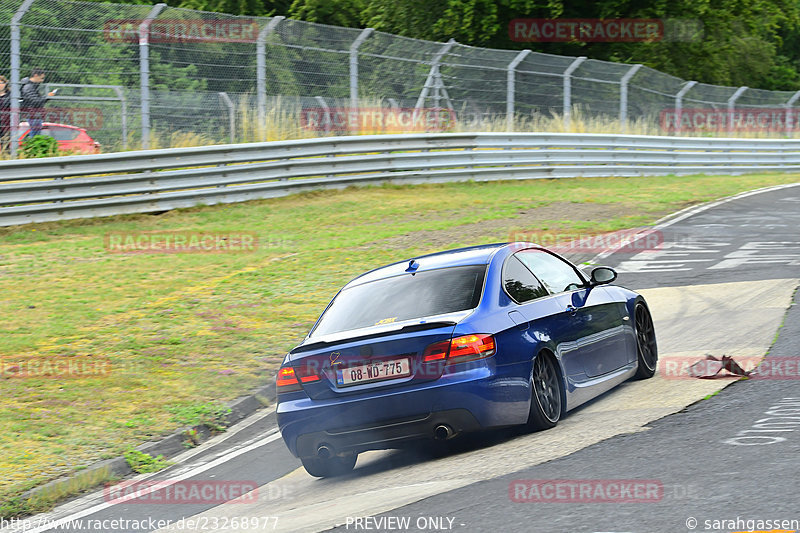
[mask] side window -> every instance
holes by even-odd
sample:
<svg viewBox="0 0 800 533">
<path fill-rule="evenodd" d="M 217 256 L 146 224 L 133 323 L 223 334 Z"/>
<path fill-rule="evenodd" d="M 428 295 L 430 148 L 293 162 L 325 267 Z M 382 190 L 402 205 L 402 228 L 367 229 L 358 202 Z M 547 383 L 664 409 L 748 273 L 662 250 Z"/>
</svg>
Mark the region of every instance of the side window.
<svg viewBox="0 0 800 533">
<path fill-rule="evenodd" d="M 49 135 L 58 140 L 66 141 L 69 140 L 73 140 L 79 136 L 79 130 L 75 129 L 54 126 L 50 128 Z"/>
<path fill-rule="evenodd" d="M 523 303 L 544 296 L 549 295 L 547 291 L 531 272 L 514 255 L 507 260 L 503 270 L 503 285 L 508 294 L 518 303 Z"/>
<path fill-rule="evenodd" d="M 519 252 L 516 257 L 535 274 L 538 279 L 553 293 L 557 293 L 576 289 L 583 285 L 584 281 L 572 265 L 557 257 L 543 250 L 532 249 Z"/>
</svg>

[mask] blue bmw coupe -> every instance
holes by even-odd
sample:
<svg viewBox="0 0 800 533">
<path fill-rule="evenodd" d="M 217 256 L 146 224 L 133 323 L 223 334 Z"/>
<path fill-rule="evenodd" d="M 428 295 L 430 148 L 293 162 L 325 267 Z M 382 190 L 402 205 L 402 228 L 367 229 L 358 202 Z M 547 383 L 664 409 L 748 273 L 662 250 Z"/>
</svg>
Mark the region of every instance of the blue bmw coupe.
<svg viewBox="0 0 800 533">
<path fill-rule="evenodd" d="M 277 420 L 283 439 L 311 476 L 328 477 L 351 471 L 361 451 L 392 448 L 423 439 L 446 441 L 463 433 L 524 424 L 534 431 L 554 427 L 565 413 L 630 378 L 645 379 L 655 375 L 657 348 L 652 318 L 643 296 L 613 284 L 617 273 L 609 267 L 594 267 L 589 278 L 564 258 L 535 244 L 518 242 L 470 247 L 422 256 L 372 270 L 350 281 L 333 299 L 302 343 L 286 355 L 277 375 Z"/>
</svg>

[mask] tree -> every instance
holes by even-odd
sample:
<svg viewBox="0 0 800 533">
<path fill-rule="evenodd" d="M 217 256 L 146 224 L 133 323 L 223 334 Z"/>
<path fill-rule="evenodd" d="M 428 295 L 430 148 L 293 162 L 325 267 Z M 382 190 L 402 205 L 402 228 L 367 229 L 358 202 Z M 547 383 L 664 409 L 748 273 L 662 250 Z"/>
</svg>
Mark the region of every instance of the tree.
<svg viewBox="0 0 800 533">
<path fill-rule="evenodd" d="M 641 63 L 677 77 L 715 84 L 793 90 L 800 88 L 800 48 L 796 45 L 800 36 L 800 4 L 795 0 L 687 0 L 644 2 L 640 0 L 581 0 L 569 2 L 561 0 L 181 0 L 167 0 L 172 5 L 201 10 L 218 11 L 241 15 L 283 15 L 312 22 L 351 27 L 371 27 L 381 31 L 421 39 L 443 42 L 453 37 L 461 44 L 516 50 L 527 48 L 540 52 L 628 63 Z M 508 23 L 515 18 L 580 18 L 584 19 L 635 18 L 696 21 L 702 24 L 703 34 L 697 39 L 689 42 L 667 39 L 655 42 L 571 42 L 527 43 L 513 42 L 508 33 Z M 139 3 L 155 3 L 160 0 L 133 0 Z"/>
<path fill-rule="evenodd" d="M 317 23 L 349 27 L 363 27 L 362 11 L 365 7 L 365 0 L 294 0 L 287 13 L 290 17 Z"/>
</svg>

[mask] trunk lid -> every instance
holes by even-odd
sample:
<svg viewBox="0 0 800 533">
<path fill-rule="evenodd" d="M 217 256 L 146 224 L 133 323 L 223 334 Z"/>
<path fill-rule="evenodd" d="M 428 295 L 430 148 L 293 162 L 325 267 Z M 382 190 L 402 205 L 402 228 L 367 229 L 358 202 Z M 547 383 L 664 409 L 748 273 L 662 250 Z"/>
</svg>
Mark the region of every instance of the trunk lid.
<svg viewBox="0 0 800 533">
<path fill-rule="evenodd" d="M 423 320 L 365 328 L 348 332 L 341 332 L 305 342 L 289 353 L 289 362 L 300 376 L 318 375 L 319 380 L 301 382 L 302 386 L 311 399 L 335 398 L 345 394 L 357 394 L 385 388 L 403 386 L 411 382 L 428 381 L 441 377 L 444 366 L 442 362 L 425 363 L 423 359 L 426 348 L 435 343 L 451 339 L 457 322 L 471 312 L 465 311 Z"/>
</svg>

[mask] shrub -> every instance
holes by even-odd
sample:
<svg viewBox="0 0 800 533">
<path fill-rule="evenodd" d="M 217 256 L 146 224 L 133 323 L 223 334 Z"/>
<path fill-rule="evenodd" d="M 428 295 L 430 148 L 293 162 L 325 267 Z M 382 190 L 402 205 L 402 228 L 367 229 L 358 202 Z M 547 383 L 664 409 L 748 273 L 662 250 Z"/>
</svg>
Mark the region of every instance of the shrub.
<svg viewBox="0 0 800 533">
<path fill-rule="evenodd" d="M 60 155 L 57 141 L 53 137 L 42 135 L 37 135 L 32 138 L 27 138 L 22 144 L 20 151 L 23 158 L 33 158 L 50 157 Z"/>
</svg>

